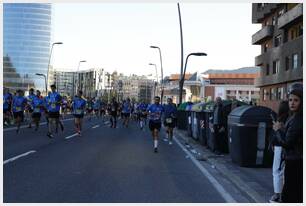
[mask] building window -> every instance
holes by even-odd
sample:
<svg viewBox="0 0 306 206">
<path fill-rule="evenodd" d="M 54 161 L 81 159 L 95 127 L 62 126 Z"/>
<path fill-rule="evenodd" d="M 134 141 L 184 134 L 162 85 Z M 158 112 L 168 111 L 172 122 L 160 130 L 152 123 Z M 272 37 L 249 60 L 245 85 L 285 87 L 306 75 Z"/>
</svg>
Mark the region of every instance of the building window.
<svg viewBox="0 0 306 206">
<path fill-rule="evenodd" d="M 302 24 L 298 26 L 298 35 L 301 36 L 303 35 L 303 25 Z"/>
<path fill-rule="evenodd" d="M 268 46 L 268 44 L 264 44 L 264 52 L 267 52 Z"/>
<path fill-rule="evenodd" d="M 266 101 L 266 89 L 264 89 L 262 95 L 263 95 L 263 99 L 262 97 L 263 101 Z"/>
<path fill-rule="evenodd" d="M 251 94 L 254 95 L 254 91 L 251 91 Z"/>
<path fill-rule="evenodd" d="M 266 75 L 269 75 L 270 67 L 269 69 L 269 64 L 267 64 L 266 67 Z"/>
<path fill-rule="evenodd" d="M 277 35 L 274 40 L 274 46 L 276 47 L 280 46 L 281 42 L 281 35 Z"/>
<path fill-rule="evenodd" d="M 280 61 L 278 60 L 274 61 L 273 62 L 273 74 L 279 73 Z"/>
<path fill-rule="evenodd" d="M 282 9 L 278 12 L 278 17 L 282 16 L 285 12 L 285 9 L 284 8 Z"/>
<path fill-rule="evenodd" d="M 272 88 L 271 91 L 271 98 L 269 99 L 273 100 L 277 100 L 277 97 L 276 88 Z"/>
<path fill-rule="evenodd" d="M 292 67 L 293 69 L 297 69 L 298 65 L 298 54 L 293 54 L 292 57 L 292 61 L 293 59 L 292 63 Z"/>
<path fill-rule="evenodd" d="M 277 100 L 280 100 L 284 99 L 284 89 L 285 88 L 281 87 L 277 89 Z"/>
<path fill-rule="evenodd" d="M 272 18 L 272 25 L 276 25 L 277 24 L 276 21 L 276 17 L 274 15 Z"/>
<path fill-rule="evenodd" d="M 263 92 L 263 99 L 264 101 L 269 100 L 269 93 L 267 89 L 264 89 Z"/>
<path fill-rule="evenodd" d="M 285 69 L 286 71 L 289 70 L 290 61 L 290 57 L 287 56 L 285 59 Z"/>
</svg>

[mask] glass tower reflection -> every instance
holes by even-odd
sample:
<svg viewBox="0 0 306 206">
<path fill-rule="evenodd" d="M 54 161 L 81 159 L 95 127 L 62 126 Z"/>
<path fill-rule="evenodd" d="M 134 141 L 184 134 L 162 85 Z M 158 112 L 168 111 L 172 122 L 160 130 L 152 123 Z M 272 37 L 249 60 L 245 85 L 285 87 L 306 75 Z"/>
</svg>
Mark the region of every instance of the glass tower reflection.
<svg viewBox="0 0 306 206">
<path fill-rule="evenodd" d="M 45 79 L 34 74 L 39 73 L 47 75 L 47 71 L 49 54 L 51 37 L 51 4 L 27 3 L 3 3 L 3 40 L 4 44 L 3 51 L 3 82 L 4 86 L 14 91 L 18 89 L 27 90 L 32 87 L 44 91 L 45 85 Z"/>
</svg>

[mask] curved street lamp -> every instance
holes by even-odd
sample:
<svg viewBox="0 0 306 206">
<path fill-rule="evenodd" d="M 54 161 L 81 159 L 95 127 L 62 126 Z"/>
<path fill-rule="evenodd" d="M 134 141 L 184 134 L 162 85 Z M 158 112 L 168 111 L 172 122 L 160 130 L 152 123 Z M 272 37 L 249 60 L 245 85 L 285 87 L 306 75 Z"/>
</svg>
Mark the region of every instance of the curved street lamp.
<svg viewBox="0 0 306 206">
<path fill-rule="evenodd" d="M 182 96 L 183 88 L 185 77 L 186 69 L 189 56 L 207 56 L 207 54 L 206 53 L 198 52 L 196 53 L 192 53 L 188 54 L 188 56 L 186 58 L 184 69 L 182 76 L 179 83 L 179 104 L 183 103 L 182 102 Z"/>
<path fill-rule="evenodd" d="M 47 88 L 47 78 L 45 74 L 38 73 L 34 74 L 38 76 L 43 76 L 45 80 L 45 84 L 46 96 L 48 95 Z"/>
<path fill-rule="evenodd" d="M 164 88 L 163 73 L 162 60 L 161 49 L 157 46 L 150 46 L 150 48 L 157 49 L 159 50 L 160 57 L 161 71 L 161 79 L 162 77 L 161 84 L 161 89 L 162 87 L 161 96 L 161 105 L 163 102 L 163 96 L 164 90 L 163 86 Z"/>
<path fill-rule="evenodd" d="M 52 44 L 51 49 L 49 57 L 48 66 L 47 71 L 47 75 L 46 79 L 47 77 L 47 82 L 49 82 L 49 72 L 50 62 L 52 54 L 54 44 L 55 45 L 60 45 L 64 43 L 62 42 L 55 42 L 53 43 Z"/>
<path fill-rule="evenodd" d="M 80 88 L 80 77 L 79 72 L 80 64 L 88 61 L 84 60 L 82 60 L 80 61 L 79 62 L 77 70 L 78 80 L 77 86 L 77 90 L 81 89 Z M 76 92 L 77 94 L 77 91 Z"/>
</svg>

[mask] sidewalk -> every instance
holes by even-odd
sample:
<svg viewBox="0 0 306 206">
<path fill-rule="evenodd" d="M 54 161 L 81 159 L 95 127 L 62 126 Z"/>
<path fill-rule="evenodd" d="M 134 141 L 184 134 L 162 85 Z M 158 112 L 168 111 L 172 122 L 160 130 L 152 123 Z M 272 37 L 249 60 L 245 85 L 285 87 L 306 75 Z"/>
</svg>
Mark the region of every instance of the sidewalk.
<svg viewBox="0 0 306 206">
<path fill-rule="evenodd" d="M 205 146 L 201 145 L 201 144 L 190 137 L 187 136 L 187 131 L 183 130 L 175 130 L 174 135 L 180 143 L 182 143 L 188 151 L 190 151 L 197 160 L 204 166 L 209 169 L 212 174 L 224 187 L 228 191 L 232 192 L 235 197 L 237 202 L 265 203 L 267 203 L 273 194 L 273 185 L 272 168 L 251 168 L 241 167 L 233 162 L 228 154 L 220 155 L 216 155 L 212 152 Z"/>
</svg>

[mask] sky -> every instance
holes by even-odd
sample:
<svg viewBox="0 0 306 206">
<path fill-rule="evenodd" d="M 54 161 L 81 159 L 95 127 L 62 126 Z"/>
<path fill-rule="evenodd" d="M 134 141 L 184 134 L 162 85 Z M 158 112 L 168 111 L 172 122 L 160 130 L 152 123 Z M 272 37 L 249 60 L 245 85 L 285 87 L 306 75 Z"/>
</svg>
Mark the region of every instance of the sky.
<svg viewBox="0 0 306 206">
<path fill-rule="evenodd" d="M 180 32 L 177 4 L 173 3 L 53 3 L 53 33 L 52 42 L 62 41 L 64 45 L 56 45 L 53 50 L 52 63 L 56 69 L 77 70 L 80 59 L 88 61 L 81 64 L 80 70 L 92 68 L 103 68 L 108 71 L 117 71 L 126 75 L 135 74 L 143 75 L 155 74 L 155 68 L 148 63 L 153 63 L 157 65 L 159 75 L 160 77 L 160 60 L 158 50 L 150 48 L 150 44 L 161 47 L 164 76 L 180 72 L 181 65 Z M 203 72 L 209 69 L 234 69 L 245 67 L 254 66 L 254 57 L 260 55 L 260 46 L 250 44 L 252 35 L 262 28 L 259 24 L 252 24 L 252 3 L 180 3 L 183 29 L 184 51 L 184 62 L 187 55 L 192 52 L 203 52 L 208 54 L 204 57 L 191 56 L 188 61 L 187 72 Z"/>
</svg>

